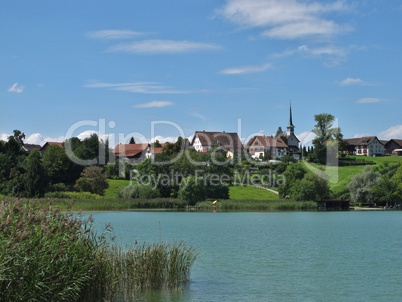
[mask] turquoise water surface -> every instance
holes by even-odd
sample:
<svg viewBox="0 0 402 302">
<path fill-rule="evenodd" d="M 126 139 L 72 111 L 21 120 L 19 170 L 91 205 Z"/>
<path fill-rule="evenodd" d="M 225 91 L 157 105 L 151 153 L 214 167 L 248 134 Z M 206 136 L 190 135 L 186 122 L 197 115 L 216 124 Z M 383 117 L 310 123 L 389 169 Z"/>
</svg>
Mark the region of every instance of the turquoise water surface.
<svg viewBox="0 0 402 302">
<path fill-rule="evenodd" d="M 160 241 L 175 242 L 183 241 L 197 249 L 199 256 L 191 269 L 191 282 L 179 293 L 154 293 L 147 296 L 143 301 L 402 301 L 402 211 L 363 212 L 345 212 L 154 212 L 121 212 L 93 213 L 98 226 L 111 222 L 117 242 L 123 245 L 146 242 L 151 243 Z"/>
</svg>

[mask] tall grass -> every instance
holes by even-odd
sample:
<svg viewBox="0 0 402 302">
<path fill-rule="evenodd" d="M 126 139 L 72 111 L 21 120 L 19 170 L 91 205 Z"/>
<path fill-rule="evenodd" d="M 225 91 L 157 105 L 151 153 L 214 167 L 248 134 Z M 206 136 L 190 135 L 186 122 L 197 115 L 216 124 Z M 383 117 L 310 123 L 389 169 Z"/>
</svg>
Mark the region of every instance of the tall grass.
<svg viewBox="0 0 402 302">
<path fill-rule="evenodd" d="M 308 201 L 298 202 L 299 201 L 279 200 L 274 201 L 258 200 L 222 200 L 218 201 L 217 205 L 220 210 L 247 210 L 270 211 L 293 210 L 317 210 L 317 202 Z M 209 201 L 196 203 L 198 207 L 205 208 L 211 208 L 213 204 Z"/>
<path fill-rule="evenodd" d="M 79 216 L 69 213 L 62 213 L 51 207 L 41 207 L 37 201 L 27 201 L 3 200 L 0 205 L 0 301 L 126 301 L 125 297 L 133 296 L 140 290 L 148 288 L 169 288 L 178 286 L 189 279 L 190 268 L 197 256 L 194 250 L 183 243 L 175 244 L 160 243 L 153 245 L 134 246 L 128 250 L 124 250 L 108 241 L 106 236 L 110 228 L 106 227 L 105 232 L 100 235 L 93 231 L 93 219 L 90 215 L 84 222 Z"/>
</svg>

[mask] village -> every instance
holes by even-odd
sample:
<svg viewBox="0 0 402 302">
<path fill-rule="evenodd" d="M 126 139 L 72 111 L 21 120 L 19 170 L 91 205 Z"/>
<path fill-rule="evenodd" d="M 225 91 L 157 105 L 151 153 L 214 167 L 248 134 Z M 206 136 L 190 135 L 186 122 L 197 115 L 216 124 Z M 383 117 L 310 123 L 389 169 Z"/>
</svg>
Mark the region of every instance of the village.
<svg viewBox="0 0 402 302">
<path fill-rule="evenodd" d="M 285 156 L 289 155 L 298 161 L 304 157 L 303 151 L 303 147 L 294 132 L 295 128 L 293 123 L 292 109 L 290 105 L 289 120 L 285 133 L 279 126 L 277 134 L 269 136 L 265 135 L 258 135 L 254 136 L 247 141 L 243 143 L 241 139 L 236 132 L 230 132 L 196 131 L 190 141 L 185 140 L 182 149 L 192 149 L 198 152 L 205 153 L 215 148 L 219 148 L 226 153 L 226 157 L 231 158 L 237 157 L 243 155 L 257 160 L 267 158 L 273 161 L 280 160 Z M 342 151 L 343 155 L 368 156 L 402 156 L 402 139 L 381 140 L 375 136 L 365 136 L 367 137 L 347 138 L 342 140 L 346 143 L 346 150 Z M 155 155 L 162 153 L 163 147 L 167 144 L 153 143 L 137 143 L 133 140 L 128 143 L 121 143 L 115 146 L 111 151 L 115 158 L 131 163 L 140 163 L 147 158 L 154 158 Z M 46 142 L 43 146 L 32 144 L 24 144 L 23 148 L 28 153 L 33 150 L 37 150 L 43 154 L 49 147 L 55 145 L 63 148 L 63 142 Z"/>
</svg>

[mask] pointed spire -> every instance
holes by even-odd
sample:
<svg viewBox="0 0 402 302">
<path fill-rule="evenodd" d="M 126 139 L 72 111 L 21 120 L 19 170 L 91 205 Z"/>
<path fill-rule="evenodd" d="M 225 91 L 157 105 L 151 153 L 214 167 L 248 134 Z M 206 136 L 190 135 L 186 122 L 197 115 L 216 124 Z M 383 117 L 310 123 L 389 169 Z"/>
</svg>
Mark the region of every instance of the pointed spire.
<svg viewBox="0 0 402 302">
<path fill-rule="evenodd" d="M 294 130 L 295 126 L 293 124 L 292 117 L 292 113 L 291 100 L 290 102 L 290 109 L 289 124 L 287 128 L 287 135 L 290 136 L 292 134 L 294 134 Z"/>
</svg>

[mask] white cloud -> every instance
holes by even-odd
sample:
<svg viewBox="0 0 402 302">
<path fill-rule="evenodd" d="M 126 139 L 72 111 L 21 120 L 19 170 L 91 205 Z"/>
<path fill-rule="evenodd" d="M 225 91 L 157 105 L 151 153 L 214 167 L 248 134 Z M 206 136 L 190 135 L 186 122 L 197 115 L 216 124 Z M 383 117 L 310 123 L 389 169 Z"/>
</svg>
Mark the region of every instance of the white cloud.
<svg viewBox="0 0 402 302">
<path fill-rule="evenodd" d="M 86 36 L 92 39 L 108 40 L 123 39 L 132 38 L 141 35 L 143 35 L 143 33 L 130 30 L 100 30 L 96 31 L 90 31 L 86 33 Z"/>
<path fill-rule="evenodd" d="M 173 89 L 170 87 L 161 85 L 155 82 L 137 82 L 117 83 L 113 83 L 97 82 L 90 84 L 84 85 L 84 87 L 91 88 L 108 88 L 114 90 L 121 91 L 125 91 L 134 93 L 153 94 L 175 94 L 190 93 L 190 91 L 185 91 Z"/>
<path fill-rule="evenodd" d="M 297 135 L 298 139 L 300 140 L 300 144 L 303 146 L 311 146 L 313 140 L 316 136 L 313 132 L 309 131 L 305 131 Z"/>
<path fill-rule="evenodd" d="M 166 137 L 160 136 L 156 136 L 153 138 L 148 142 L 152 143 L 156 142 L 157 139 L 161 144 L 168 142 L 171 143 L 175 143 L 178 139 L 178 137 Z"/>
<path fill-rule="evenodd" d="M 207 117 L 202 114 L 198 112 L 193 111 L 195 112 L 190 112 L 189 115 L 194 117 L 200 120 L 205 121 L 207 120 Z"/>
<path fill-rule="evenodd" d="M 168 101 L 151 101 L 151 102 L 140 104 L 135 105 L 134 107 L 137 108 L 159 108 L 164 107 L 171 106 L 175 103 Z"/>
<path fill-rule="evenodd" d="M 294 49 L 289 49 L 282 52 L 278 53 L 272 55 L 273 58 L 281 58 L 297 54 L 304 56 L 313 57 L 323 57 L 326 61 L 328 65 L 332 66 L 337 65 L 345 60 L 348 54 L 349 49 L 342 47 L 334 45 L 326 45 L 319 47 L 310 47 L 307 45 L 301 45 Z"/>
<path fill-rule="evenodd" d="M 386 101 L 385 99 L 377 98 L 362 98 L 358 100 L 357 99 L 356 103 L 363 104 L 376 103 L 380 102 L 384 102 Z"/>
<path fill-rule="evenodd" d="M 65 138 L 66 137 L 62 136 L 54 138 L 46 136 L 44 136 L 40 133 L 34 133 L 28 136 L 27 136 L 24 142 L 28 144 L 35 144 L 43 146 L 46 142 L 64 142 Z"/>
<path fill-rule="evenodd" d="M 395 125 L 380 133 L 378 136 L 381 139 L 387 140 L 394 139 L 402 139 L 402 125 Z"/>
<path fill-rule="evenodd" d="M 271 38 L 282 39 L 294 39 L 315 36 L 333 36 L 351 30 L 349 26 L 338 24 L 334 21 L 326 18 L 330 13 L 348 12 L 352 8 L 346 4 L 346 1 L 336 1 L 331 3 L 313 2 L 303 2 L 295 0 L 228 0 L 227 3 L 218 13 L 231 22 L 240 26 L 247 27 L 258 27 L 265 28 L 263 35 Z"/>
<path fill-rule="evenodd" d="M 221 48 L 220 46 L 212 44 L 187 41 L 161 40 L 145 40 L 136 42 L 120 44 L 108 48 L 108 52 L 121 52 L 132 53 L 153 54 L 157 54 L 166 53 L 170 54 L 177 53 L 183 53 L 197 51 L 212 50 L 216 50 Z"/>
<path fill-rule="evenodd" d="M 22 93 L 24 91 L 25 87 L 21 85 L 20 86 L 17 82 L 13 84 L 8 90 L 8 92 L 13 93 Z"/>
<path fill-rule="evenodd" d="M 9 136 L 11 135 L 9 134 L 1 133 L 0 136 L 0 141 L 7 141 Z"/>
<path fill-rule="evenodd" d="M 243 74 L 256 73 L 263 72 L 270 68 L 272 66 L 269 64 L 263 64 L 265 65 L 255 66 L 248 66 L 229 68 L 225 69 L 220 71 L 219 73 L 227 75 L 234 75 Z"/>
<path fill-rule="evenodd" d="M 345 79 L 341 81 L 340 81 L 339 85 L 342 86 L 346 86 L 363 85 L 367 85 L 367 83 L 361 79 L 359 78 L 351 78 L 349 77 Z"/>
</svg>

